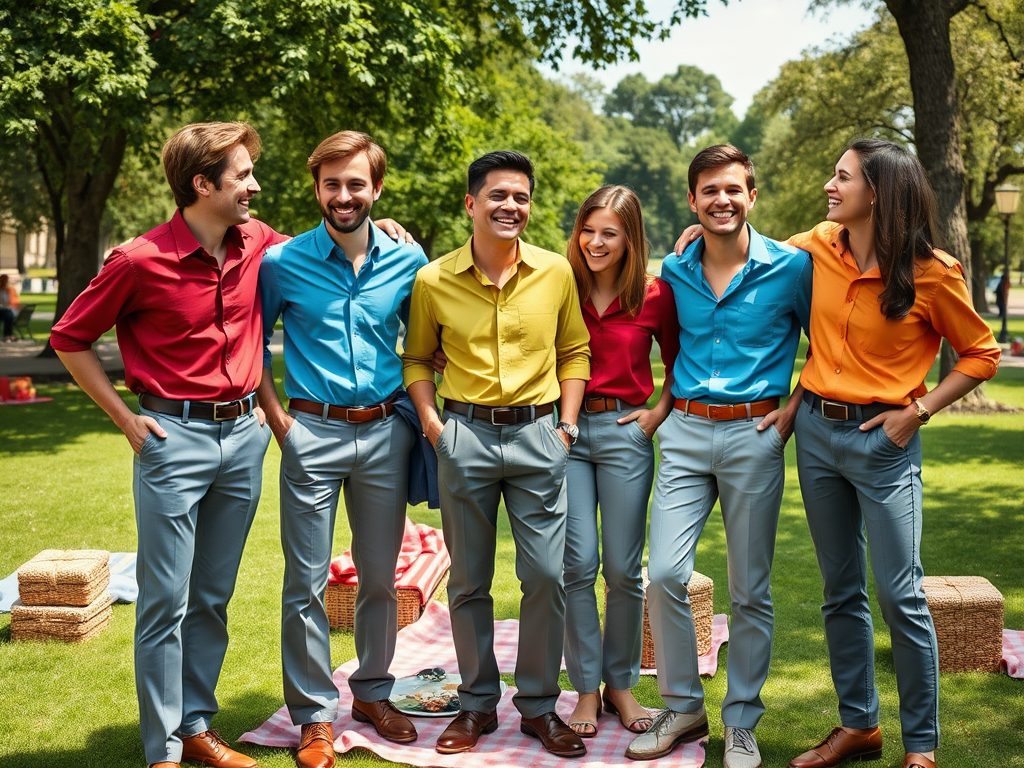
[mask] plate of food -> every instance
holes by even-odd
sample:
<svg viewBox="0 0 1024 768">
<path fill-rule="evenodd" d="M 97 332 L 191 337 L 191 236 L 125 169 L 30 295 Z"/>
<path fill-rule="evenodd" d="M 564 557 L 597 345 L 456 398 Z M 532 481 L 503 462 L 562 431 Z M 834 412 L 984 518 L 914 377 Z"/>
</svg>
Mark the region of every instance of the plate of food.
<svg viewBox="0 0 1024 768">
<path fill-rule="evenodd" d="M 454 717 L 460 710 L 457 686 L 461 683 L 461 675 L 447 673 L 442 669 L 436 667 L 422 670 L 415 675 L 396 679 L 390 699 L 397 709 L 406 715 L 428 717 Z M 507 685 L 501 680 L 501 694 L 505 692 Z"/>
</svg>

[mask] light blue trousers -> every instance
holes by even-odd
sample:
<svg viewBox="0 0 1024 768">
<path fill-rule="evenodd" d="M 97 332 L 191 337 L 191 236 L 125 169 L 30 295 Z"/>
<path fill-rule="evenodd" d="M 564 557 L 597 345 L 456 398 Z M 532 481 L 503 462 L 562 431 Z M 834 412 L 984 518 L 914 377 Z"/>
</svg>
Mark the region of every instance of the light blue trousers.
<svg viewBox="0 0 1024 768">
<path fill-rule="evenodd" d="M 338 711 L 338 691 L 333 681 L 330 651 L 330 627 L 322 600 L 328 581 L 337 507 L 343 489 L 352 538 L 351 549 L 359 580 L 354 619 L 355 646 L 360 668 L 348 679 L 354 697 L 364 701 L 387 699 L 395 679 L 388 671 L 394 652 L 398 628 L 395 568 L 401 548 L 406 515 L 409 452 L 415 435 L 399 415 L 359 425 L 298 412 L 283 442 L 280 480 L 282 545 L 286 562 L 282 603 L 282 656 L 285 700 L 294 725 L 334 721 Z"/>
<path fill-rule="evenodd" d="M 857 729 L 875 727 L 879 721 L 879 702 L 875 683 L 873 626 L 867 591 L 867 544 L 871 549 L 871 562 L 881 614 L 889 628 L 897 680 L 904 745 L 907 752 L 929 752 L 939 745 L 938 700 L 938 654 L 934 629 L 921 584 L 924 571 L 919 558 L 922 523 L 921 442 L 917 433 L 904 450 L 894 444 L 880 427 L 861 433 L 857 421 L 831 421 L 802 403 L 796 419 L 797 454 L 800 483 L 810 531 L 824 583 L 823 614 L 833 680 L 839 699 L 839 712 L 843 726 Z"/>
<path fill-rule="evenodd" d="M 681 713 L 696 713 L 703 705 L 703 690 L 699 675 L 695 632 L 686 586 L 693 572 L 698 539 L 716 501 L 720 498 L 727 547 L 731 621 L 727 671 L 728 687 L 722 706 L 722 720 L 726 726 L 753 729 L 765 710 L 760 693 L 768 674 L 774 618 L 770 589 L 770 575 L 784 482 L 784 442 L 774 426 L 759 433 L 755 428 L 760 418 L 716 422 L 675 409 L 658 431 L 661 456 L 651 512 L 648 601 L 657 662 L 659 690 L 668 708 Z"/>
<path fill-rule="evenodd" d="M 513 701 L 523 717 L 532 718 L 554 710 L 560 691 L 558 680 L 563 644 L 565 599 L 562 577 L 566 516 L 565 470 L 568 454 L 550 416 L 513 426 L 495 426 L 481 419 L 473 419 L 445 412 L 445 425 L 437 443 L 441 513 L 446 544 L 452 559 L 448 590 L 453 636 L 462 681 L 458 692 L 463 710 L 489 712 L 495 709 L 500 698 L 500 677 L 494 653 L 494 615 L 491 591 L 495 561 L 497 516 L 500 497 L 504 499 L 515 543 L 516 575 L 521 584 L 519 635 L 515 680 L 517 691 Z"/>
<path fill-rule="evenodd" d="M 227 646 L 227 604 L 232 594 L 246 537 L 253 521 L 262 488 L 262 463 L 271 433 L 253 413 L 232 421 L 217 422 L 176 418 L 141 409 L 142 414 L 155 418 L 169 435 L 163 440 L 150 433 L 134 461 L 134 491 L 138 537 L 137 577 L 139 585 L 135 634 L 135 671 L 143 747 L 147 762 L 180 762 L 182 747 L 179 735 L 192 736 L 207 730 L 218 709 L 215 691 Z"/>
<path fill-rule="evenodd" d="M 615 420 L 637 409 L 629 407 L 623 410 L 579 415 L 580 437 L 571 450 L 566 472 L 568 507 L 564 569 L 566 600 L 565 657 L 569 680 L 578 692 L 595 692 L 602 681 L 616 689 L 630 689 L 638 683 L 642 642 L 643 596 L 641 573 L 643 550 L 654 465 L 653 443 L 635 421 L 620 426 Z M 608 588 L 603 643 L 594 586 L 600 568 Z M 601 529 L 599 557 L 598 507 Z"/>
</svg>

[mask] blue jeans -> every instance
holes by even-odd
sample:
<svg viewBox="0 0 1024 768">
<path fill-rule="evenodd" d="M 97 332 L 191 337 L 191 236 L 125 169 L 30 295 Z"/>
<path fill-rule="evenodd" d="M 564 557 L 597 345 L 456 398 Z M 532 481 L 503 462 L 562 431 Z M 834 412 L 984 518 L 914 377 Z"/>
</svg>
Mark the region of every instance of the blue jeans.
<svg viewBox="0 0 1024 768">
<path fill-rule="evenodd" d="M 904 747 L 909 752 L 929 752 L 939 745 L 938 702 L 938 654 L 934 628 L 921 585 L 923 573 L 919 555 L 922 523 L 921 442 L 917 433 L 904 449 L 895 445 L 880 427 L 861 433 L 858 421 L 832 421 L 802 403 L 796 418 L 797 457 L 801 489 L 810 531 L 824 583 L 823 615 L 833 681 L 838 696 L 841 721 L 845 727 L 863 729 L 879 725 L 879 702 L 875 684 L 873 624 L 867 593 L 867 544 L 871 546 L 871 563 L 883 618 L 889 627 L 899 695 Z"/>
<path fill-rule="evenodd" d="M 641 566 L 654 466 L 653 444 L 635 421 L 619 425 L 616 420 L 636 409 L 629 407 L 623 410 L 591 414 L 580 411 L 578 423 L 580 434 L 578 442 L 572 447 L 566 471 L 568 506 L 564 568 L 566 600 L 565 658 L 569 678 L 577 692 L 595 692 L 603 681 L 617 689 L 633 688 L 639 679 L 642 638 L 643 598 Z M 594 588 L 600 567 L 608 588 L 603 643 Z M 601 513 L 601 554 L 599 558 L 597 510 Z"/>
</svg>

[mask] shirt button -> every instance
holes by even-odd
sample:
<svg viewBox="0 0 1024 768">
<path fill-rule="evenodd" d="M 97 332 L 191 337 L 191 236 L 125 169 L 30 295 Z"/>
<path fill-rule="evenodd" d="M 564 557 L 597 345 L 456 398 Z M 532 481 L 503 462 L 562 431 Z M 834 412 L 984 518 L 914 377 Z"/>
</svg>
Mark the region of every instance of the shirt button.
<svg viewBox="0 0 1024 768">
<path fill-rule="evenodd" d="M 720 370 L 714 370 L 713 373 L 714 376 L 718 376 L 720 372 L 718 371 Z"/>
<path fill-rule="evenodd" d="M 837 368 L 833 370 L 836 374 L 840 374 L 841 370 L 840 368 Z"/>
<path fill-rule="evenodd" d="M 716 344 L 720 343 L 720 338 L 717 338 L 714 340 Z"/>
</svg>

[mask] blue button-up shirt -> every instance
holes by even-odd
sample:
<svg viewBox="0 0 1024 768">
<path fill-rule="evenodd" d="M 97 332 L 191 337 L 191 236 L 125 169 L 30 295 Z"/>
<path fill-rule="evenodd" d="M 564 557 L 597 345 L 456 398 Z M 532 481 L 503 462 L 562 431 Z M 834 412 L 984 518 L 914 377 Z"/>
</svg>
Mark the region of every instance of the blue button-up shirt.
<svg viewBox="0 0 1024 768">
<path fill-rule="evenodd" d="M 717 297 L 705 279 L 701 262 L 705 239 L 695 240 L 680 257 L 669 255 L 663 262 L 662 277 L 673 288 L 680 326 L 680 350 L 673 369 L 674 377 L 672 392 L 676 398 L 719 404 L 738 404 L 789 394 L 800 329 L 808 329 L 812 280 L 812 263 L 807 252 L 761 236 L 750 225 L 749 261 L 732 280 L 721 297 Z"/>
<path fill-rule="evenodd" d="M 285 391 L 289 398 L 299 398 L 345 406 L 364 407 L 382 402 L 402 385 L 402 363 L 397 347 L 401 321 L 407 321 L 409 299 L 417 270 L 428 262 L 420 245 L 395 242 L 371 223 L 370 247 L 358 276 L 323 224 L 287 242 L 268 249 L 261 267 L 259 285 L 262 304 L 264 336 L 264 366 L 270 368 L 269 344 L 277 318 L 284 317 Z"/>
</svg>

